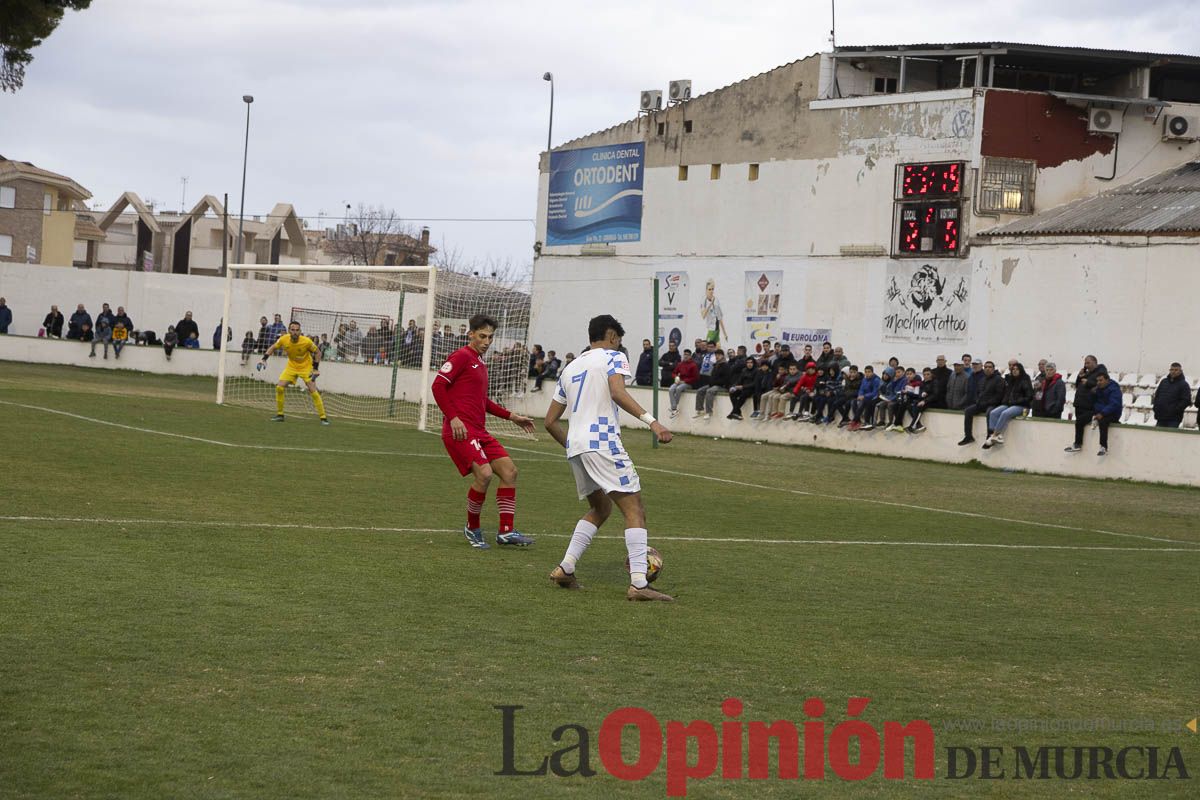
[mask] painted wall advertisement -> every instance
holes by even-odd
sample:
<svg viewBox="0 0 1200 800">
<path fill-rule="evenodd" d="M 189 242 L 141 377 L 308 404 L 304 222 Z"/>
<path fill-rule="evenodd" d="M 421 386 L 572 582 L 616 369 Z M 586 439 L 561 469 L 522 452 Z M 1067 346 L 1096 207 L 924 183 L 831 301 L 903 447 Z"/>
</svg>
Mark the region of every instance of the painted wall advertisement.
<svg viewBox="0 0 1200 800">
<path fill-rule="evenodd" d="M 658 311 L 659 319 L 657 337 L 657 347 L 662 348 L 669 341 L 681 342 L 686 325 L 689 290 L 688 272 L 656 272 L 658 284 Z"/>
<path fill-rule="evenodd" d="M 814 353 L 820 354 L 823 343 L 827 341 L 832 342 L 832 329 L 826 328 L 782 328 L 779 340 L 783 344 L 788 344 L 794 354 L 802 353 L 804 345 L 812 345 Z"/>
<path fill-rule="evenodd" d="M 642 215 L 644 159 L 644 142 L 551 152 L 546 225 L 546 245 L 551 246 L 579 244 L 633 242 L 639 241 Z"/>
<path fill-rule="evenodd" d="M 966 341 L 968 336 L 970 269 L 969 262 L 941 262 L 937 265 L 905 261 L 890 261 L 887 267 L 882 327 L 883 338 L 888 341 L 937 343 Z"/>
<path fill-rule="evenodd" d="M 780 301 L 783 270 L 773 270 L 761 271 L 745 271 L 745 314 L 747 345 L 752 352 L 760 352 L 763 346 L 779 339 L 779 332 Z"/>
</svg>

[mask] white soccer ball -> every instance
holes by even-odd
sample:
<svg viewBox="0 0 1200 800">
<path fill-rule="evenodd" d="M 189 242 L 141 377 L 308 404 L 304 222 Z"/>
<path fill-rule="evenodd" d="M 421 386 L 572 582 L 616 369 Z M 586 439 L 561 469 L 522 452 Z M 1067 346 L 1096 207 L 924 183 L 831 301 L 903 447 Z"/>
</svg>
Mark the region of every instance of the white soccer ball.
<svg viewBox="0 0 1200 800">
<path fill-rule="evenodd" d="M 260 361 L 256 364 L 256 370 L 260 372 L 264 370 L 266 366 L 265 364 Z"/>
</svg>

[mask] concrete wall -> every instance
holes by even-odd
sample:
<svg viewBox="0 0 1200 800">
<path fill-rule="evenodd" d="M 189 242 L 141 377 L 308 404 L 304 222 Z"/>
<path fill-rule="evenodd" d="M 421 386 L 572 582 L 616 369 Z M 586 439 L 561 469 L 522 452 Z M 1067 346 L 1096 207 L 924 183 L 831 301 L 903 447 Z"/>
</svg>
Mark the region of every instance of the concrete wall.
<svg viewBox="0 0 1200 800">
<path fill-rule="evenodd" d="M 917 436 L 880 431 L 852 433 L 844 429 L 783 421 L 726 421 L 730 406 L 727 396 L 718 398 L 713 420 L 692 419 L 694 394 L 685 394 L 678 419 L 669 420 L 667 392 L 659 391 L 660 415 L 672 431 L 712 437 L 810 446 L 836 450 L 955 463 L 977 460 L 991 468 L 1097 478 L 1120 478 L 1200 487 L 1200 432 L 1119 426 L 1110 429 L 1109 455 L 1096 457 L 1097 433 L 1086 432 L 1084 451 L 1073 455 L 1062 452 L 1073 436 L 1072 423 L 1032 419 L 1013 421 L 1006 435 L 1006 445 L 984 452 L 979 445 L 957 447 L 962 434 L 962 415 L 952 412 L 930 412 L 923 418 L 928 431 Z M 0 361 L 64 364 L 101 369 L 133 369 L 160 374 L 216 376 L 218 353 L 178 350 L 168 363 L 161 348 L 128 346 L 119 361 L 88 358 L 89 346 L 82 343 L 14 336 L 0 336 Z M 387 397 L 391 368 L 354 364 L 328 364 L 320 377 L 323 391 L 361 396 Z M 527 395 L 508 402 L 511 409 L 541 418 L 550 402 L 548 393 Z M 424 377 L 415 370 L 398 371 L 397 397 L 418 398 Z M 263 377 L 231 354 L 227 367 L 231 376 L 261 380 L 266 398 L 273 372 Z M 627 437 L 648 436 L 640 422 L 622 415 Z M 645 407 L 652 408 L 652 390 L 634 387 L 632 394 Z M 975 420 L 975 435 L 982 441 L 983 421 Z M 794 457 L 805 458 L 801 450 Z"/>
</svg>

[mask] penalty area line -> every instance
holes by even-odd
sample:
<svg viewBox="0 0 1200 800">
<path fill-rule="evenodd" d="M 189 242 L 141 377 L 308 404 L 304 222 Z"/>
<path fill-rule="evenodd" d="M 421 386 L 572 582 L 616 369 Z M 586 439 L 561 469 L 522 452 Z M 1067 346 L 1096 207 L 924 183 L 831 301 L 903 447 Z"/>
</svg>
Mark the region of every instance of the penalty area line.
<svg viewBox="0 0 1200 800">
<path fill-rule="evenodd" d="M 830 546 L 950 548 L 971 548 L 1021 550 L 1046 550 L 1169 553 L 1200 553 L 1200 549 L 1192 548 L 1094 546 L 1078 545 L 1005 544 L 1001 543 L 858 540 L 775 539 L 746 537 L 703 537 L 663 534 L 653 536 L 655 542 L 663 541 L 692 543 Z M 376 533 L 435 533 L 452 534 L 461 533 L 461 529 L 433 528 L 414 528 L 383 526 L 325 525 L 298 523 L 271 523 L 201 520 L 183 520 L 140 518 L 70 517 L 27 515 L 0 515 L 0 522 L 40 522 L 120 525 L 155 525 L 167 527 L 249 528 L 272 530 L 291 530 Z M 556 533 L 538 533 L 542 538 L 570 539 L 572 534 Z M 593 538 L 624 541 L 624 535 L 598 535 Z"/>
</svg>

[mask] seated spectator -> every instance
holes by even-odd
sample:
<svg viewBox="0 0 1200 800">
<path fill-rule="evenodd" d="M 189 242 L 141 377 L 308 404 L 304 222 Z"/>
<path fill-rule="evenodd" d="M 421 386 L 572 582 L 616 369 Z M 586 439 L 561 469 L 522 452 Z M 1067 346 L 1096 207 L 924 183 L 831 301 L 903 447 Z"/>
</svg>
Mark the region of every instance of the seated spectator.
<svg viewBox="0 0 1200 800">
<path fill-rule="evenodd" d="M 222 345 L 221 339 L 223 329 L 225 332 L 225 341 L 232 341 L 232 329 L 226 329 L 222 319 L 215 328 L 212 339 L 213 350 L 220 350 Z"/>
<path fill-rule="evenodd" d="M 256 338 L 253 331 L 247 331 L 243 339 L 241 347 L 241 364 L 247 364 L 254 353 L 256 346 Z"/>
<path fill-rule="evenodd" d="M 905 371 L 897 365 L 891 365 L 889 361 L 889 366 L 884 370 L 881 382 L 880 396 L 876 411 L 877 423 L 886 429 L 896 425 L 902 411 L 903 390 L 906 385 Z"/>
<path fill-rule="evenodd" d="M 833 355 L 834 359 L 838 365 L 840 370 L 845 371 L 851 364 L 850 359 L 845 355 L 841 346 L 835 346 L 833 349 Z"/>
<path fill-rule="evenodd" d="M 927 403 L 928 408 L 948 408 L 947 393 L 949 379 L 953 372 L 947 365 L 945 355 L 938 355 L 932 373 L 933 384 L 925 380 L 925 389 L 929 395 Z"/>
<path fill-rule="evenodd" d="M 1089 355 L 1085 357 L 1083 366 L 1076 375 L 1073 400 L 1074 414 L 1076 421 L 1083 419 L 1085 423 L 1094 417 L 1094 394 L 1100 374 L 1108 374 L 1105 366 L 1099 363 L 1095 356 Z"/>
<path fill-rule="evenodd" d="M 167 360 L 171 360 L 172 353 L 175 347 L 179 345 L 179 339 L 174 325 L 169 325 L 167 331 L 164 335 L 163 340 L 163 346 L 165 355 Z"/>
<path fill-rule="evenodd" d="M 842 391 L 842 374 L 836 362 L 829 360 L 826 364 L 825 371 L 818 376 L 815 406 L 812 419 L 812 424 L 828 424 L 832 423 L 835 410 Z"/>
<path fill-rule="evenodd" d="M 695 417 L 699 418 L 703 412 L 703 419 L 711 419 L 716 397 L 722 391 L 728 390 L 731 385 L 732 371 L 725 352 L 718 349 L 714 355 L 715 363 L 707 385 L 697 390 L 695 404 Z"/>
<path fill-rule="evenodd" d="M 966 368 L 962 362 L 954 362 L 953 369 L 946 382 L 945 407 L 952 410 L 963 410 L 967 404 L 969 377 Z"/>
<path fill-rule="evenodd" d="M 1075 453 L 1081 451 L 1084 432 L 1090 422 L 1099 428 L 1100 446 L 1097 456 L 1107 455 L 1108 431 L 1110 424 L 1119 424 L 1123 406 L 1121 393 L 1119 385 L 1110 379 L 1106 370 L 1101 372 L 1097 369 L 1094 373 L 1096 386 L 1091 399 L 1090 418 L 1076 417 L 1075 422 L 1075 437 L 1073 443 L 1064 450 L 1069 453 Z"/>
<path fill-rule="evenodd" d="M 726 419 L 737 420 L 743 419 L 741 409 L 747 397 L 754 397 L 754 390 L 757 379 L 757 361 L 752 357 L 747 357 L 742 370 L 736 378 L 731 381 L 729 392 L 732 408 L 731 412 Z"/>
<path fill-rule="evenodd" d="M 1056 419 L 1060 418 L 1065 407 L 1066 386 L 1062 375 L 1058 373 L 1055 363 L 1047 361 L 1044 367 L 1044 374 L 1040 389 L 1036 390 L 1032 408 L 1034 417 L 1039 417 Z"/>
<path fill-rule="evenodd" d="M 910 415 L 912 421 L 909 428 L 913 428 L 919 420 L 920 414 L 923 408 L 918 406 L 922 399 L 923 381 L 914 368 L 910 367 L 905 370 L 905 383 L 899 394 L 899 398 L 892 425 L 888 430 L 899 432 L 906 432 L 904 421 L 906 413 Z"/>
<path fill-rule="evenodd" d="M 5 297 L 0 297 L 0 335 L 8 334 L 13 319 L 11 309 L 7 306 Z"/>
<path fill-rule="evenodd" d="M 964 446 L 974 442 L 973 431 L 973 420 L 977 414 L 989 415 L 992 409 L 1003 403 L 1005 390 L 1005 381 L 995 370 L 995 364 L 991 361 L 986 361 L 983 365 L 978 384 L 976 400 L 964 409 L 964 438 L 957 444 Z"/>
<path fill-rule="evenodd" d="M 85 323 L 90 333 L 93 323 L 91 315 L 86 310 L 84 304 L 80 303 L 68 322 L 68 330 L 66 338 L 72 340 L 82 340 L 83 327 Z"/>
<path fill-rule="evenodd" d="M 988 435 L 983 445 L 983 449 L 989 449 L 996 445 L 1004 443 L 1003 433 L 1010 421 L 1015 417 L 1024 414 L 1032 405 L 1034 393 L 1031 379 L 1020 362 L 1014 362 L 1009 374 L 1005 379 L 1005 393 L 1001 404 L 988 413 Z"/>
<path fill-rule="evenodd" d="M 692 351 L 685 349 L 683 359 L 675 368 L 673 372 L 674 381 L 669 390 L 670 417 L 675 418 L 678 414 L 679 398 L 685 390 L 693 388 L 699 379 L 699 369 L 692 356 Z"/>
<path fill-rule="evenodd" d="M 1153 396 L 1153 410 L 1157 427 L 1165 427 L 1178 428 L 1182 423 L 1184 412 L 1191 400 L 1191 390 L 1179 362 L 1173 362 L 1170 366 L 1168 375 L 1161 380 Z"/>
<path fill-rule="evenodd" d="M 94 333 L 98 335 L 101 324 L 101 320 L 107 321 L 110 332 L 115 322 L 115 315 L 111 309 L 109 303 L 102 303 L 102 309 L 95 319 L 95 324 Z"/>
<path fill-rule="evenodd" d="M 879 376 L 875 375 L 873 366 L 866 365 L 863 370 L 863 378 L 851 411 L 852 421 L 850 427 L 851 431 L 862 430 L 872 430 L 875 410 L 879 397 L 881 385 L 881 380 Z"/>
<path fill-rule="evenodd" d="M 112 341 L 114 352 L 114 358 L 119 359 L 122 350 L 129 341 L 129 333 L 119 316 L 112 330 Z"/>
<path fill-rule="evenodd" d="M 114 329 L 117 322 L 120 322 L 124 324 L 126 331 L 132 332 L 136 329 L 131 319 L 126 312 L 123 306 L 118 306 L 117 311 L 112 322 Z"/>
<path fill-rule="evenodd" d="M 920 381 L 921 389 L 908 409 L 911 415 L 911 421 L 905 430 L 911 434 L 918 434 L 924 432 L 926 428 L 921 421 L 923 413 L 929 408 L 933 408 L 940 386 L 934 370 L 928 367 L 923 370 L 922 377 Z"/>
<path fill-rule="evenodd" d="M 642 343 L 643 349 L 640 355 L 635 373 L 635 384 L 639 386 L 651 386 L 653 381 L 653 348 L 650 339 L 644 339 Z"/>
<path fill-rule="evenodd" d="M 839 429 L 852 423 L 852 409 L 861 389 L 863 378 L 856 365 L 850 365 L 844 380 L 841 394 L 837 402 L 837 409 L 841 414 L 842 418 L 838 425 Z"/>
<path fill-rule="evenodd" d="M 771 365 L 769 358 L 764 356 L 759 359 L 753 390 L 753 410 L 751 418 L 756 419 L 762 417 L 762 398 L 775 387 L 776 374 Z"/>
<path fill-rule="evenodd" d="M 780 419 L 784 417 L 788 401 L 794 396 L 795 390 L 801 379 L 801 375 L 797 363 L 793 360 L 787 359 L 785 367 L 785 359 L 781 357 L 777 362 L 777 375 L 782 372 L 782 378 L 767 395 L 767 403 L 763 410 L 765 415 L 769 419 Z"/>
<path fill-rule="evenodd" d="M 535 378 L 540 374 L 541 364 L 544 359 L 544 352 L 540 344 L 534 344 L 531 348 L 529 356 L 528 371 L 527 377 L 531 379 Z M 452 330 L 450 326 L 446 326 L 448 330 L 443 336 L 452 335 Z"/>
<path fill-rule="evenodd" d="M 810 418 L 815 403 L 817 375 L 815 361 L 809 360 L 806 364 L 804 372 L 794 390 L 790 405 L 790 420 L 806 420 Z"/>
<path fill-rule="evenodd" d="M 983 364 L 980 360 L 973 360 L 968 370 L 968 379 L 967 402 L 968 407 L 977 403 L 979 387 L 984 377 Z"/>
<path fill-rule="evenodd" d="M 196 339 L 196 348 L 199 348 L 199 330 L 198 325 L 193 319 L 193 315 L 191 311 L 186 311 L 184 317 L 175 326 L 176 332 L 180 339 L 184 347 L 192 347 L 188 344 L 188 340 L 194 335 Z M 272 339 L 273 344 L 276 339 Z"/>
<path fill-rule="evenodd" d="M 541 363 L 542 365 L 539 373 L 535 379 L 535 386 L 533 391 L 540 392 L 544 381 L 549 380 L 553 381 L 557 380 L 558 374 L 561 367 L 561 361 L 557 357 L 555 351 L 551 350 L 546 352 L 545 357 Z"/>
<path fill-rule="evenodd" d="M 667 351 L 661 354 L 659 359 L 660 377 L 660 387 L 668 387 L 673 384 L 674 370 L 679 364 L 682 359 L 678 349 L 678 343 L 674 341 L 669 341 Z"/>
<path fill-rule="evenodd" d="M 828 340 L 822 343 L 822 350 L 816 361 L 817 372 L 821 376 L 825 375 L 829 365 L 835 361 L 832 345 Z"/>
<path fill-rule="evenodd" d="M 52 305 L 49 312 L 45 317 L 43 321 L 43 326 L 47 337 L 62 338 L 63 334 L 64 319 L 63 315 L 56 305 Z"/>
<path fill-rule="evenodd" d="M 92 326 L 90 322 L 83 322 L 81 328 L 81 329 L 77 338 L 83 342 L 90 342 L 94 340 L 94 331 L 92 330 Z"/>
<path fill-rule="evenodd" d="M 112 338 L 112 330 L 110 323 L 111 313 L 107 316 L 101 314 L 98 318 L 98 326 L 95 332 L 90 351 L 89 357 L 95 357 L 97 344 L 102 344 L 103 348 L 103 358 L 107 359 L 110 345 Z"/>
<path fill-rule="evenodd" d="M 182 343 L 182 347 L 186 349 L 200 349 L 200 342 L 198 336 L 198 332 L 192 332 Z"/>
</svg>

